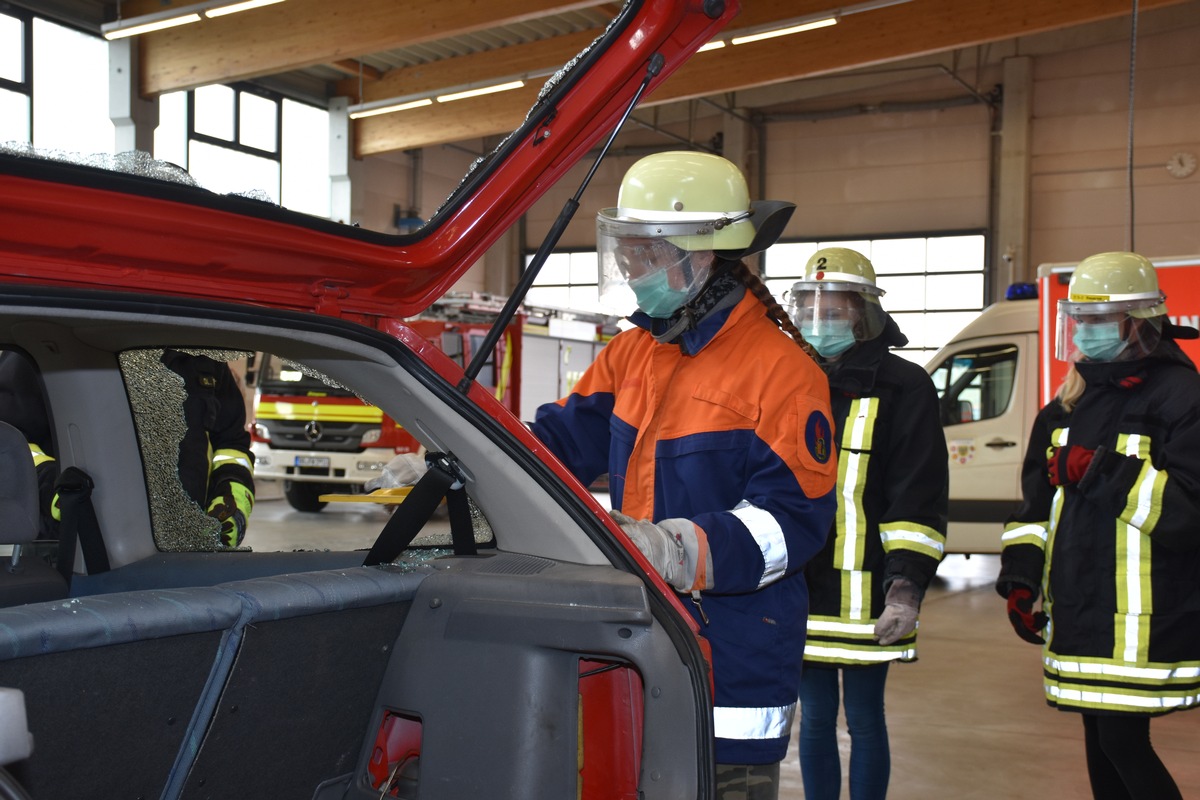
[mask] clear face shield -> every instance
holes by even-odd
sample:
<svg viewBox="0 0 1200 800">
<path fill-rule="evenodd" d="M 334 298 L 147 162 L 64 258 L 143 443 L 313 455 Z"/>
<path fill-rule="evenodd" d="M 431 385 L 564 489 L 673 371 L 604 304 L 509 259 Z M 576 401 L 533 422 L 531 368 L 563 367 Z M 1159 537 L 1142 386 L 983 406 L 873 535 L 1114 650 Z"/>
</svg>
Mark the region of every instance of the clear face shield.
<svg viewBox="0 0 1200 800">
<path fill-rule="evenodd" d="M 1144 300 L 1101 302 L 1073 302 L 1061 299 L 1058 303 L 1056 326 L 1056 358 L 1066 362 L 1092 361 L 1096 362 L 1133 360 L 1144 357 L 1154 350 L 1161 339 L 1163 316 L 1143 317 L 1148 308 L 1161 302 Z"/>
<path fill-rule="evenodd" d="M 793 323 L 823 358 L 833 358 L 841 355 L 856 343 L 873 339 L 881 334 L 886 324 L 886 315 L 877 298 L 883 292 L 875 287 L 861 284 L 825 281 L 801 281 L 794 284 L 788 295 L 788 310 Z"/>
<path fill-rule="evenodd" d="M 608 209 L 597 216 L 597 245 L 599 261 L 599 292 L 601 302 L 618 313 L 627 314 L 636 306 L 651 317 L 668 318 L 686 303 L 695 298 L 711 276 L 713 263 L 713 243 L 715 231 L 732 220 L 718 219 L 651 222 L 617 218 L 614 209 Z"/>
</svg>

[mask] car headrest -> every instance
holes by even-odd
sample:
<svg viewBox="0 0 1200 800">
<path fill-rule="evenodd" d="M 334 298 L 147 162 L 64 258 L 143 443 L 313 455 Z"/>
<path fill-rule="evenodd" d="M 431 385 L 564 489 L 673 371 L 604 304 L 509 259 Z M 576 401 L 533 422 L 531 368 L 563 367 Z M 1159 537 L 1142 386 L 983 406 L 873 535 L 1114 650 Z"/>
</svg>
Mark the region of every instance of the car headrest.
<svg viewBox="0 0 1200 800">
<path fill-rule="evenodd" d="M 0 422 L 0 544 L 20 544 L 33 541 L 37 536 L 39 529 L 39 494 L 35 468 L 29 446 L 23 434 L 15 427 L 5 422 Z"/>
</svg>

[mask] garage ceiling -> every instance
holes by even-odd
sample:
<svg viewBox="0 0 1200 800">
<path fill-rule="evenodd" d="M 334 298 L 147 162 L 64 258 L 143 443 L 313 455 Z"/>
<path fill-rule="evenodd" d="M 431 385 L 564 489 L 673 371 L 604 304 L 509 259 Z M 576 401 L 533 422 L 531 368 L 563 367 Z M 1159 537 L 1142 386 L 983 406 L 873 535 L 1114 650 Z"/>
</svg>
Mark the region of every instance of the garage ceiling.
<svg viewBox="0 0 1200 800">
<path fill-rule="evenodd" d="M 527 78 L 524 89 L 355 120 L 355 143 L 359 157 L 508 133 L 521 123 L 544 79 L 599 35 L 621 7 L 617 3 L 557 0 L 506 0 L 502 4 L 469 0 L 288 0 L 274 5 L 140 36 L 141 93 L 148 96 L 205 85 L 251 80 L 317 101 L 345 95 L 351 103 L 368 103 L 521 77 Z M 643 102 L 646 107 L 711 96 L 726 99 L 732 93 L 1015 38 L 1131 14 L 1132 0 L 913 0 L 844 16 L 833 27 L 697 54 Z M 187 0 L 45 0 L 28 6 L 97 32 L 101 23 L 188 5 Z M 748 0 L 727 33 L 780 25 L 839 8 L 828 0 Z M 1187 0 L 1139 0 L 1141 13 Z"/>
</svg>

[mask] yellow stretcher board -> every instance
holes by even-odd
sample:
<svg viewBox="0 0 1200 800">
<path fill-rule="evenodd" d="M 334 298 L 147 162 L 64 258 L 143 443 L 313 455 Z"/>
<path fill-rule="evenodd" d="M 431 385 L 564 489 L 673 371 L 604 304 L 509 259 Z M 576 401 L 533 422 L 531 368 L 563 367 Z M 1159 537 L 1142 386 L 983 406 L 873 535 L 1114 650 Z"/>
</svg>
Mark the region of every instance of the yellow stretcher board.
<svg viewBox="0 0 1200 800">
<path fill-rule="evenodd" d="M 322 502 L 348 502 L 367 503 L 387 505 L 393 505 L 402 503 L 414 487 L 406 486 L 392 488 L 378 489 L 368 494 L 321 494 L 318 499 Z"/>
</svg>

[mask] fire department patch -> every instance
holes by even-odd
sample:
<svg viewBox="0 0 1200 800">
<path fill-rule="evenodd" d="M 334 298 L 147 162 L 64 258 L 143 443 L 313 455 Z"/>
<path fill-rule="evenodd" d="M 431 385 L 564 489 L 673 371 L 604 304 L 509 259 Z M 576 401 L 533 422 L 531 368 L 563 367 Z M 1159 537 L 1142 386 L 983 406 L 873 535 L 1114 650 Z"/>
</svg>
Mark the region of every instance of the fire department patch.
<svg viewBox="0 0 1200 800">
<path fill-rule="evenodd" d="M 833 447 L 831 426 L 825 414 L 820 411 L 812 411 L 809 415 L 805 425 L 805 445 L 812 459 L 819 464 L 824 464 L 829 461 Z"/>
</svg>

